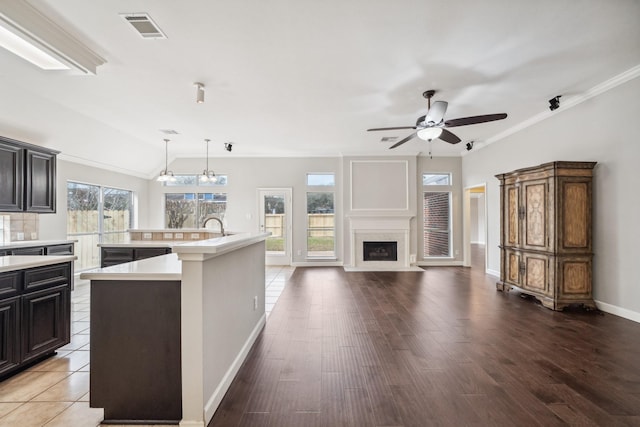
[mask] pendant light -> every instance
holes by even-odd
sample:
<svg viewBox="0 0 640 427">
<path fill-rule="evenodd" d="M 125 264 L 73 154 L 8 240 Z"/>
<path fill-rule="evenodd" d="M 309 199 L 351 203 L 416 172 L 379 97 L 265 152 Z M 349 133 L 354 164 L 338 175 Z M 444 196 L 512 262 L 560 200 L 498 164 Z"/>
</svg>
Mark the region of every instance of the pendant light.
<svg viewBox="0 0 640 427">
<path fill-rule="evenodd" d="M 177 180 L 176 179 L 173 173 L 173 172 L 168 170 L 168 143 L 171 141 L 168 139 L 164 139 L 165 145 L 165 169 L 161 171 L 157 179 L 157 181 L 162 182 L 168 182 L 166 181 L 174 182 Z"/>
<path fill-rule="evenodd" d="M 211 182 L 213 183 L 217 182 L 217 178 L 214 172 L 214 171 L 209 169 L 209 144 L 210 140 L 209 139 L 205 139 L 206 145 L 206 168 L 200 176 L 200 182 Z"/>
</svg>

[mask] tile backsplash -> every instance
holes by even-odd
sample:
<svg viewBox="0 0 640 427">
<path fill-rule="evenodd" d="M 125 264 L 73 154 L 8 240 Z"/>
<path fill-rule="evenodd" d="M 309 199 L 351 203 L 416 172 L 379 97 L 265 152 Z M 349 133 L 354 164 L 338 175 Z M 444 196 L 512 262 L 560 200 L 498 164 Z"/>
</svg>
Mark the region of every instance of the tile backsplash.
<svg viewBox="0 0 640 427">
<path fill-rule="evenodd" d="M 0 213 L 0 233 L 2 234 L 0 242 L 5 244 L 10 242 L 17 241 L 37 240 L 39 235 L 39 214 L 33 213 Z"/>
</svg>

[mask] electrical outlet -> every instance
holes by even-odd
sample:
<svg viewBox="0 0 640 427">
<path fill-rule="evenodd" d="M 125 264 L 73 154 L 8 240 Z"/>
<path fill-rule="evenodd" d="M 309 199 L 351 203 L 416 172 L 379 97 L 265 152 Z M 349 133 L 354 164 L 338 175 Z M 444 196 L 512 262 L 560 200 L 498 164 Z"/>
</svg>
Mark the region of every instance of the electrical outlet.
<svg viewBox="0 0 640 427">
<path fill-rule="evenodd" d="M 175 238 L 178 240 L 183 239 L 183 233 L 175 233 Z"/>
<path fill-rule="evenodd" d="M 16 236 L 18 241 L 20 241 L 24 240 L 24 232 L 17 232 L 17 236 Z"/>
<path fill-rule="evenodd" d="M 191 233 L 191 239 L 195 240 L 199 240 L 200 238 L 200 234 L 198 233 Z"/>
<path fill-rule="evenodd" d="M 455 250 L 455 255 L 459 255 L 459 250 Z"/>
<path fill-rule="evenodd" d="M 32 232 L 31 235 L 31 240 L 36 240 L 37 238 L 37 234 L 36 232 Z"/>
<path fill-rule="evenodd" d="M 173 233 L 164 233 L 163 236 L 164 239 L 173 239 Z"/>
<path fill-rule="evenodd" d="M 416 254 L 411 254 L 410 257 L 410 263 L 416 263 Z"/>
<path fill-rule="evenodd" d="M 254 311 L 258 309 L 258 299 L 257 294 L 255 297 L 254 295 L 253 306 Z"/>
<path fill-rule="evenodd" d="M 297 250 L 297 255 L 300 256 L 302 255 L 302 250 Z"/>
<path fill-rule="evenodd" d="M 143 239 L 149 240 L 152 239 L 152 233 L 143 233 Z"/>
</svg>

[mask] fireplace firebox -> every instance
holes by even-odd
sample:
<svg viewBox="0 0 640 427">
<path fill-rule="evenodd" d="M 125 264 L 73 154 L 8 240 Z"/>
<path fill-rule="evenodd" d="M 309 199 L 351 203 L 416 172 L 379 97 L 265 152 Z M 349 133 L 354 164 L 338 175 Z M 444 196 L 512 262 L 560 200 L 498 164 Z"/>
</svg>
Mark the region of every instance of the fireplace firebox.
<svg viewBox="0 0 640 427">
<path fill-rule="evenodd" d="M 397 261 L 397 241 L 363 241 L 363 261 Z"/>
</svg>

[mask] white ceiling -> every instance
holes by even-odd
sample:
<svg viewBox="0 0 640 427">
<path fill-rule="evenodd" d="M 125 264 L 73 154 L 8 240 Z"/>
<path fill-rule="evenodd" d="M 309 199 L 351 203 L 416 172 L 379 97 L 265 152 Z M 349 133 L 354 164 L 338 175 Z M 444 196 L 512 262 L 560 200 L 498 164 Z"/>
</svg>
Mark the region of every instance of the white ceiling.
<svg viewBox="0 0 640 427">
<path fill-rule="evenodd" d="M 633 0 L 550 0 L 528 1 L 498 0 L 405 1 L 361 0 L 282 0 L 260 1 L 232 0 L 34 0 L 29 2 L 107 61 L 93 77 L 43 71 L 0 48 L 0 134 L 62 151 L 63 157 L 141 176 L 154 176 L 164 166 L 164 135 L 159 129 L 174 129 L 180 134 L 170 136 L 169 157 L 204 157 L 204 138 L 212 139 L 211 158 L 230 156 L 307 156 L 363 154 L 404 154 L 428 151 L 428 143 L 415 139 L 392 151 L 380 139 L 385 136 L 405 137 L 410 131 L 366 132 L 366 128 L 411 125 L 428 109 L 422 91 L 437 89 L 435 100 L 448 100 L 447 119 L 484 114 L 509 113 L 506 120 L 451 129 L 465 142 L 475 139 L 477 147 L 547 111 L 549 98 L 562 94 L 561 101 L 585 95 L 594 87 L 640 64 L 640 2 Z M 165 40 L 143 40 L 119 14 L 146 11 L 167 35 Z M 453 146 L 439 140 L 431 143 L 434 156 L 459 155 L 465 151 L 464 143 Z M 206 103 L 196 105 L 194 81 L 206 85 Z M 233 153 L 225 152 L 223 143 L 233 141 Z"/>
</svg>

